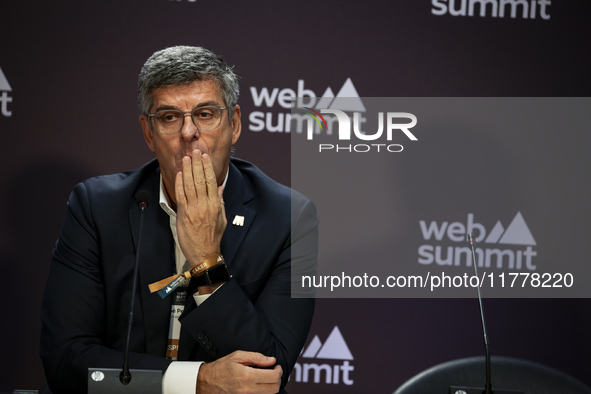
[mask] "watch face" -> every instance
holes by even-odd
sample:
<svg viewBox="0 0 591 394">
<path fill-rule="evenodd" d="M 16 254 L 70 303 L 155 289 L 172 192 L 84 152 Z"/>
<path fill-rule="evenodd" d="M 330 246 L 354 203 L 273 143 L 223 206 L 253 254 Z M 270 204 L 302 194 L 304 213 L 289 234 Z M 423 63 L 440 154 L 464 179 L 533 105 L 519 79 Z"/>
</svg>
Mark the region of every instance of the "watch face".
<svg viewBox="0 0 591 394">
<path fill-rule="evenodd" d="M 205 274 L 209 286 L 214 285 L 226 281 L 230 278 L 230 274 L 228 269 L 225 263 L 222 263 L 208 269 Z"/>
<path fill-rule="evenodd" d="M 208 270 L 209 274 L 209 280 L 213 286 L 219 283 L 227 281 L 230 277 L 230 272 L 225 264 L 219 264 L 213 267 Z"/>
</svg>

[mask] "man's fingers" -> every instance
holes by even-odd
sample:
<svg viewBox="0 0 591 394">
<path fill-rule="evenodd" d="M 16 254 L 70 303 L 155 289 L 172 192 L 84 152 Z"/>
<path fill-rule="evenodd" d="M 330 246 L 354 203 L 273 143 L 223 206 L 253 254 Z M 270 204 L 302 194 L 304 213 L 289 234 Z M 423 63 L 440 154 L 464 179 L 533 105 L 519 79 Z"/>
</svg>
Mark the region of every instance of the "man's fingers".
<svg viewBox="0 0 591 394">
<path fill-rule="evenodd" d="M 205 175 L 205 181 L 207 185 L 207 194 L 210 200 L 212 200 L 216 197 L 217 193 L 217 188 L 218 188 L 216 176 L 213 167 L 210 156 L 207 154 L 202 155 L 203 171 Z"/>
<path fill-rule="evenodd" d="M 278 393 L 280 388 L 280 383 L 276 383 L 274 384 L 258 384 L 256 387 L 257 393 L 264 394 L 268 394 L 266 393 L 273 394 Z"/>
<path fill-rule="evenodd" d="M 203 164 L 203 157 L 200 150 L 196 149 L 192 151 L 192 163 L 193 181 L 196 188 L 197 198 L 203 197 L 207 197 L 207 189 L 204 172 Z"/>
<path fill-rule="evenodd" d="M 211 363 L 206 363 L 201 366 L 197 380 L 197 393 L 223 392 L 227 393 L 244 392 L 262 394 L 275 394 L 280 390 L 282 373 L 283 373 L 281 366 L 275 365 L 276 359 L 273 357 L 267 357 L 260 353 L 243 351 L 236 351 Z M 266 369 L 254 368 L 253 366 L 269 367 L 274 366 L 272 369 Z"/>
<path fill-rule="evenodd" d="M 272 384 L 280 382 L 281 377 L 283 373 L 273 369 L 252 369 L 251 373 L 252 375 L 253 382 L 257 384 Z"/>
<path fill-rule="evenodd" d="M 219 186 L 217 190 L 220 203 L 222 206 L 222 210 L 224 214 L 225 211 L 225 202 L 223 198 L 224 186 Z M 225 213 L 223 216 L 225 217 Z"/>
<path fill-rule="evenodd" d="M 275 365 L 276 361 L 277 360 L 273 357 L 269 357 L 263 356 L 261 355 L 260 359 L 256 362 L 256 365 L 259 366 L 263 367 L 267 367 Z"/>
<path fill-rule="evenodd" d="M 180 206 L 186 206 L 187 203 L 184 189 L 183 180 L 183 173 L 184 172 L 180 171 L 176 174 L 175 181 L 175 192 L 177 204 Z"/>
<path fill-rule="evenodd" d="M 186 156 L 182 158 L 182 162 L 184 191 L 186 198 L 189 203 L 196 200 L 196 194 L 195 185 L 193 179 L 192 168 L 191 163 L 192 161 L 190 157 Z"/>
<path fill-rule="evenodd" d="M 280 365 L 276 365 L 273 369 L 273 370 L 278 372 L 279 373 L 279 377 L 281 378 L 283 374 L 283 371 L 281 366 Z"/>
<path fill-rule="evenodd" d="M 270 392 L 274 393 L 278 392 L 279 387 L 281 383 L 281 379 L 283 372 L 281 366 L 277 365 L 272 369 L 255 369 L 256 375 L 254 379 L 257 385 L 261 388 L 261 392 L 268 392 L 264 390 L 270 390 Z"/>
<path fill-rule="evenodd" d="M 260 353 L 244 351 L 236 351 L 230 355 L 232 355 L 235 357 L 236 361 L 243 365 L 252 366 L 269 367 L 275 365 L 276 361 L 275 357 L 267 357 Z"/>
</svg>

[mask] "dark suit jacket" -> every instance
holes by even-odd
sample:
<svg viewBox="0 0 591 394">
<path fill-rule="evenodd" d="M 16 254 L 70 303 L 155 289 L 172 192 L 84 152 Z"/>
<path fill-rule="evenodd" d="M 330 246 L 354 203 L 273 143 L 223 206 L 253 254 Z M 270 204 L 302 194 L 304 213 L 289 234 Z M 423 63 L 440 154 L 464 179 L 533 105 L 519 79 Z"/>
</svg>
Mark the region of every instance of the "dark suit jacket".
<svg viewBox="0 0 591 394">
<path fill-rule="evenodd" d="M 138 293 L 135 297 L 134 318 L 131 340 L 130 368 L 166 370 L 171 361 L 165 359 L 172 297 L 163 298 L 149 292 L 148 285 L 174 274 L 174 244 L 167 215 L 158 204 L 160 171 L 157 160 L 153 160 L 137 170 L 119 174 L 92 178 L 77 185 L 71 194 L 63 229 L 54 251 L 43 301 L 41 346 L 40 351 L 49 387 L 54 394 L 86 392 L 87 367 L 118 368 L 122 367 L 136 252 L 140 241 Z M 283 387 L 305 341 L 311 322 L 314 306 L 313 298 L 291 298 L 292 269 L 301 274 L 313 274 L 316 266 L 317 246 L 317 219 L 314 205 L 302 195 L 273 181 L 248 162 L 232 158 L 224 196 L 228 224 L 221 243 L 221 250 L 233 277 L 197 308 L 192 296 L 188 296 L 185 311 L 180 318 L 181 326 L 179 360 L 211 361 L 237 350 L 254 351 L 276 357 L 284 372 Z M 140 215 L 134 196 L 143 188 L 150 192 L 152 201 L 146 212 L 141 238 L 139 234 Z M 244 226 L 235 226 L 231 223 L 236 215 L 244 216 Z M 191 285 L 189 295 L 197 290 Z"/>
</svg>

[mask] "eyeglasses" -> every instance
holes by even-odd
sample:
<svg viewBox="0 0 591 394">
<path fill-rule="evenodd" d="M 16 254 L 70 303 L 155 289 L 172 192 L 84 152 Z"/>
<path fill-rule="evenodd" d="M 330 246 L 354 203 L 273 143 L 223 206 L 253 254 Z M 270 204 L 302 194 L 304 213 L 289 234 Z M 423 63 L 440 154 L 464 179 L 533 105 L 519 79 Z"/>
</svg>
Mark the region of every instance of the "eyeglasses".
<svg viewBox="0 0 591 394">
<path fill-rule="evenodd" d="M 158 130 L 164 134 L 175 134 L 180 133 L 184 125 L 185 115 L 190 113 L 194 125 L 201 131 L 215 129 L 221 124 L 223 110 L 230 108 L 228 107 L 204 106 L 190 111 L 183 112 L 179 110 L 164 110 L 158 111 L 152 114 L 148 114 L 148 117 L 152 118 Z"/>
</svg>

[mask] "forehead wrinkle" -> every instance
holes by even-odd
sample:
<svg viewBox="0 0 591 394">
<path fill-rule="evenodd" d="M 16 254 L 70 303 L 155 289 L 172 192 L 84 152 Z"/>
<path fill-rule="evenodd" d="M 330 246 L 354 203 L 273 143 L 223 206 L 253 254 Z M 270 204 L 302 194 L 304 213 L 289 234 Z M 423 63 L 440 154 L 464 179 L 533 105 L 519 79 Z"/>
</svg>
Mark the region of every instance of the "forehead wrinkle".
<svg viewBox="0 0 591 394">
<path fill-rule="evenodd" d="M 218 84 L 213 81 L 206 80 L 204 81 L 195 81 L 188 84 L 175 86 L 166 86 L 154 89 L 152 96 L 154 100 L 153 105 L 159 105 L 155 111 L 166 109 L 172 109 L 183 110 L 177 104 L 185 103 L 184 107 L 193 110 L 201 106 L 213 105 L 223 107 L 223 99 Z M 201 101 L 190 108 L 189 101 L 193 96 L 205 96 L 209 100 Z M 164 97 L 161 96 L 157 98 L 158 93 L 164 93 Z M 175 103 L 167 103 L 170 97 Z M 221 99 L 221 103 L 217 100 Z M 173 89 L 176 92 L 172 93 Z"/>
<path fill-rule="evenodd" d="M 201 102 L 194 106 L 191 111 L 202 107 L 213 106 L 221 106 L 221 104 L 214 100 L 208 100 L 210 101 Z M 156 112 L 164 110 L 177 110 L 183 112 L 181 109 L 176 106 L 172 105 L 162 105 L 155 109 L 155 113 Z"/>
</svg>

